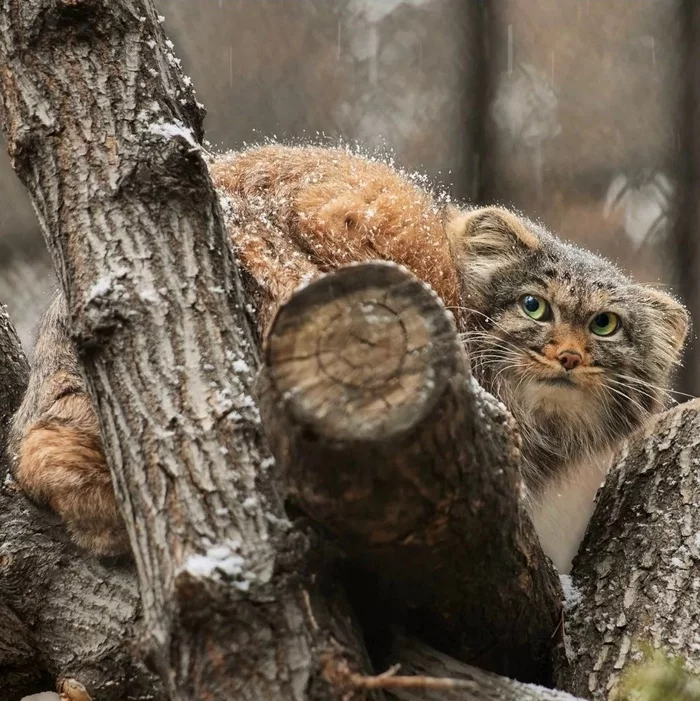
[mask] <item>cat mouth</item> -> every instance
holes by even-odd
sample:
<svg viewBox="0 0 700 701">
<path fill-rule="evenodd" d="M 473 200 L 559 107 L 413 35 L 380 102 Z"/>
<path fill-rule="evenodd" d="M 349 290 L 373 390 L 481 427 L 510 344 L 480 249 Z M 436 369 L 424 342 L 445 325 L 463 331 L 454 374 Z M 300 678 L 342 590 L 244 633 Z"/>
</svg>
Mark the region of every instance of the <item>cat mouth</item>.
<svg viewBox="0 0 700 701">
<path fill-rule="evenodd" d="M 557 386 L 572 387 L 576 386 L 576 384 L 572 378 L 567 375 L 555 375 L 557 376 L 540 377 L 539 381 L 546 384 Z"/>
</svg>

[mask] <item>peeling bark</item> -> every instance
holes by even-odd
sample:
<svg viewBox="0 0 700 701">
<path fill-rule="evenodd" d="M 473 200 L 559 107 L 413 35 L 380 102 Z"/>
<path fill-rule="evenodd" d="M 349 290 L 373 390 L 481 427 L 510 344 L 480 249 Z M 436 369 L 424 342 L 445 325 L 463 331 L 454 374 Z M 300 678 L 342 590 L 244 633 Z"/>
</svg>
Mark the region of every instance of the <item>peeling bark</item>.
<svg viewBox="0 0 700 701">
<path fill-rule="evenodd" d="M 270 463 L 251 389 L 258 360 L 237 272 L 225 236 L 220 210 L 200 149 L 202 115 L 167 43 L 150 0 L 3 0 L 0 22 L 0 110 L 14 167 L 32 197 L 64 291 L 88 386 L 100 418 L 101 432 L 136 563 L 144 617 L 144 650 L 172 699 L 279 699 L 334 698 L 334 691 L 322 677 L 322 660 L 341 654 L 360 670 L 366 664 L 362 646 L 347 619 L 326 604 L 312 581 L 319 576 L 309 557 L 309 539 L 286 522 L 275 472 L 260 468 Z"/>
<path fill-rule="evenodd" d="M 700 556 L 700 490 L 697 467 L 700 462 L 700 401 L 693 401 L 656 417 L 644 434 L 630 440 L 621 452 L 598 497 L 597 507 L 572 569 L 573 581 L 582 599 L 567 615 L 566 630 L 571 639 L 572 665 L 559 669 L 558 686 L 591 699 L 614 699 L 620 677 L 631 664 L 643 658 L 645 647 L 659 648 L 685 659 L 690 669 L 700 672 L 700 624 L 696 616 L 700 606 L 700 578 L 696 572 Z"/>
<path fill-rule="evenodd" d="M 525 680 L 545 682 L 550 678 L 550 656 L 559 639 L 561 598 L 560 583 L 543 554 L 524 506 L 519 468 L 518 437 L 512 417 L 470 377 L 467 360 L 450 316 L 436 295 L 404 269 L 390 263 L 371 263 L 342 269 L 301 289 L 280 309 L 267 338 L 265 379 L 260 394 L 267 433 L 276 457 L 289 479 L 290 495 L 297 505 L 336 536 L 344 550 L 376 576 L 377 590 L 365 592 L 368 598 L 377 598 L 395 620 L 445 652 L 489 669 Z"/>
</svg>

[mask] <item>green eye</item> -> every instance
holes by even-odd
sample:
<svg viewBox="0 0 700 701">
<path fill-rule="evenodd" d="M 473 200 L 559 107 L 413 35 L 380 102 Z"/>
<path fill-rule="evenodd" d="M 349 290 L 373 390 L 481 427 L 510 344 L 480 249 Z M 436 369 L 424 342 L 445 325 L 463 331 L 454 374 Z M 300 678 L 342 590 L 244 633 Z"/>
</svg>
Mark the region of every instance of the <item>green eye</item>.
<svg viewBox="0 0 700 701">
<path fill-rule="evenodd" d="M 548 302 L 544 299 L 536 295 L 527 294 L 520 297 L 520 306 L 527 316 L 537 321 L 548 321 L 551 317 L 551 308 Z"/>
<path fill-rule="evenodd" d="M 614 312 L 602 312 L 595 316 L 591 322 L 590 328 L 593 333 L 600 336 L 610 336 L 617 332 L 621 325 L 619 317 Z"/>
</svg>

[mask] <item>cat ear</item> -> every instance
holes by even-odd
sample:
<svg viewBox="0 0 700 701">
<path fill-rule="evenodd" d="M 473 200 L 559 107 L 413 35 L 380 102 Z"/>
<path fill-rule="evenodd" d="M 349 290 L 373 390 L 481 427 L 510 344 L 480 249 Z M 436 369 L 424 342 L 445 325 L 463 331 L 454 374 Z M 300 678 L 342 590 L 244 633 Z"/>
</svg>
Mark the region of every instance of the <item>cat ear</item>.
<svg viewBox="0 0 700 701">
<path fill-rule="evenodd" d="M 654 311 L 660 326 L 666 331 L 667 337 L 674 352 L 679 353 L 682 349 L 688 333 L 690 322 L 689 314 L 685 306 L 666 293 L 650 287 L 643 287 L 643 294 L 646 301 Z"/>
<path fill-rule="evenodd" d="M 454 254 L 458 258 L 475 255 L 488 257 L 508 255 L 516 251 L 521 252 L 527 249 L 534 250 L 539 249 L 539 241 L 536 235 L 527 227 L 522 219 L 508 210 L 500 207 L 490 207 L 463 211 L 451 206 L 447 211 L 445 229 Z"/>
</svg>

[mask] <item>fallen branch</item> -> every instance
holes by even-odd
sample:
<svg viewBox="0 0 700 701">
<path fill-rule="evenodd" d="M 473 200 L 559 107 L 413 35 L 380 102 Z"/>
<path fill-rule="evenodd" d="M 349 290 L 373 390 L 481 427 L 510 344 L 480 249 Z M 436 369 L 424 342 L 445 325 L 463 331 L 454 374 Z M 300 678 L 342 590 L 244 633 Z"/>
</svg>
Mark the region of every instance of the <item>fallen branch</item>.
<svg viewBox="0 0 700 701">
<path fill-rule="evenodd" d="M 506 675 L 543 682 L 549 678 L 551 653 L 559 638 L 561 599 L 558 580 L 545 558 L 524 507 L 518 464 L 518 439 L 511 416 L 469 376 L 467 361 L 450 317 L 436 295 L 406 271 L 392 264 L 372 263 L 344 268 L 301 289 L 280 309 L 268 336 L 260 392 L 265 427 L 274 453 L 287 475 L 291 496 L 297 505 L 336 536 L 344 550 L 376 577 L 377 587 L 362 594 L 378 601 L 377 609 L 448 654 Z"/>
</svg>

